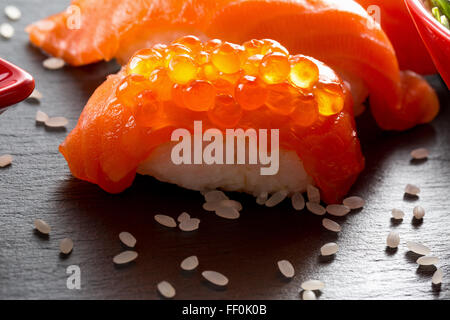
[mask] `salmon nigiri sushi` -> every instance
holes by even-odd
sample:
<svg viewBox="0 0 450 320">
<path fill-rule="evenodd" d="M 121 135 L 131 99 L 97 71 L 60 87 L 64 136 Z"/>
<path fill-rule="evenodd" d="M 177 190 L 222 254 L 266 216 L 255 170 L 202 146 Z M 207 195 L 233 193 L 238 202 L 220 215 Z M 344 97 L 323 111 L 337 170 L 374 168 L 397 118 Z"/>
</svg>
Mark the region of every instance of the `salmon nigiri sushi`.
<svg viewBox="0 0 450 320">
<path fill-rule="evenodd" d="M 405 130 L 418 124 L 430 122 L 438 114 L 439 104 L 436 94 L 423 78 L 411 71 L 400 71 L 395 51 L 383 30 L 361 6 L 352 0 L 220 0 L 216 1 L 202 0 L 191 1 L 169 0 L 110 0 L 106 1 L 86 0 L 73 0 L 69 10 L 49 17 L 27 27 L 32 43 L 54 56 L 62 57 L 70 64 L 77 66 L 114 58 L 125 64 L 135 51 L 162 42 L 167 44 L 181 35 L 194 34 L 205 40 L 216 38 L 240 44 L 253 38 L 270 38 L 282 43 L 294 54 L 300 53 L 317 58 L 328 65 L 339 74 L 342 79 L 349 83 L 355 107 L 361 110 L 360 106 L 369 97 L 372 112 L 379 126 L 387 130 Z M 401 52 L 402 57 L 412 52 Z"/>
<path fill-rule="evenodd" d="M 97 184 L 106 191 L 113 193 L 121 192 L 131 185 L 136 173 L 152 176 L 160 180 L 195 190 L 220 189 L 245 192 L 257 196 L 261 194 L 282 191 L 286 194 L 305 191 L 308 184 L 317 185 L 325 202 L 334 203 L 340 202 L 364 167 L 364 161 L 355 129 L 351 96 L 345 84 L 335 72 L 320 61 L 304 55 L 290 55 L 287 49 L 275 41 L 267 39 L 249 41 L 239 45 L 215 39 L 204 42 L 194 36 L 185 36 L 167 45 L 158 45 L 138 51 L 118 73 L 110 76 L 93 94 L 83 111 L 77 125 L 60 147 L 73 175 L 78 178 Z"/>
</svg>

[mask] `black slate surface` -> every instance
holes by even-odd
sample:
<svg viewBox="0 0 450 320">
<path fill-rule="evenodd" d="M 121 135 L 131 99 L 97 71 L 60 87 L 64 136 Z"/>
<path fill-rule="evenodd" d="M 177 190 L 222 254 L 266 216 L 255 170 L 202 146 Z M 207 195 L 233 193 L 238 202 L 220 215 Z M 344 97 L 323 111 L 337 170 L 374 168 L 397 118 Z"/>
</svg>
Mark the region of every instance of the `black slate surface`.
<svg viewBox="0 0 450 320">
<path fill-rule="evenodd" d="M 231 195 L 244 203 L 242 218 L 237 221 L 226 221 L 202 210 L 202 196 L 198 193 L 162 183 L 148 177 L 138 177 L 131 189 L 119 195 L 109 195 L 93 185 L 72 178 L 63 157 L 58 153 L 57 146 L 75 125 L 78 117 L 89 96 L 108 74 L 118 70 L 115 63 L 102 63 L 86 67 L 49 71 L 40 66 L 45 56 L 29 45 L 23 28 L 29 23 L 63 9 L 69 1 L 47 0 L 0 0 L 0 9 L 12 2 L 22 10 L 23 18 L 14 24 L 16 36 L 9 41 L 0 39 L 0 56 L 23 67 L 35 76 L 37 87 L 44 95 L 40 105 L 23 102 L 0 116 L 0 154 L 11 153 L 14 157 L 14 165 L 0 170 L 0 299 L 106 299 L 160 299 L 155 287 L 159 281 L 168 280 L 176 287 L 178 299 L 299 299 L 300 282 L 309 279 L 322 279 L 326 284 L 320 299 L 448 299 L 450 272 L 450 95 L 439 77 L 429 79 L 439 93 L 443 110 L 434 122 L 402 133 L 380 132 L 367 112 L 357 121 L 367 166 L 350 193 L 363 196 L 368 203 L 364 209 L 338 220 L 344 229 L 338 236 L 322 228 L 321 218 L 305 212 L 295 212 L 288 202 L 271 209 L 258 206 L 251 197 L 239 194 Z M 444 270 L 444 284 L 439 287 L 431 286 L 431 278 L 434 268 L 418 268 L 415 262 L 417 256 L 406 251 L 406 240 L 414 240 L 428 245 L 441 260 L 438 266 Z M 165 228 L 155 223 L 153 217 L 157 212 L 177 216 L 184 210 L 201 219 L 200 230 L 190 233 Z M 139 259 L 130 265 L 119 268 L 112 264 L 112 257 L 124 249 L 118 238 L 118 233 L 127 230 L 138 238 Z M 51 131 L 35 124 L 34 117 L 38 108 L 53 116 L 67 116 L 70 121 L 67 131 Z M 225 290 L 214 288 L 203 281 L 199 271 L 207 269 L 221 272 L 229 277 L 230 283 Z M 77 264 L 81 270 L 81 290 L 69 290 L 66 286 L 66 267 Z M 296 277 L 290 281 L 284 280 L 277 270 L 276 260 L 289 259 L 296 268 Z M 199 270 L 188 273 L 180 271 L 179 264 L 184 257 L 195 254 L 200 258 Z M 336 241 L 341 248 L 333 259 L 319 258 L 319 248 L 328 241 Z M 427 147 L 432 152 L 428 161 L 416 163 L 410 161 L 409 151 L 417 147 Z M 42 237 L 33 230 L 34 218 L 42 218 L 53 227 L 50 237 Z M 399 231 L 402 243 L 397 251 L 386 250 L 385 241 L 389 230 Z M 59 256 L 59 239 L 71 237 L 76 245 L 69 257 Z M 403 198 L 403 188 L 408 183 L 418 184 L 422 190 L 419 199 Z M 427 211 L 422 224 L 412 221 L 412 207 L 421 204 Z M 405 210 L 407 216 L 400 224 L 390 220 L 390 210 L 395 207 Z M 7 20 L 0 15 L 0 23 Z"/>
</svg>

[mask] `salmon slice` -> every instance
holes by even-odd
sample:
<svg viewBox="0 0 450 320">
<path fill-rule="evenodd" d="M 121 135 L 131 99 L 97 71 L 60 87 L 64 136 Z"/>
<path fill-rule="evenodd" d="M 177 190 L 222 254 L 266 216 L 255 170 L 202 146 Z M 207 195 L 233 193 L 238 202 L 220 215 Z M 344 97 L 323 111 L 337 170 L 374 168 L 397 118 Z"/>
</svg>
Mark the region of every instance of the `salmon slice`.
<svg viewBox="0 0 450 320">
<path fill-rule="evenodd" d="M 71 16 L 66 12 L 55 15 L 27 27 L 31 42 L 53 55 L 61 57 L 74 66 L 115 58 L 124 63 L 136 50 L 159 42 L 168 43 L 181 34 L 195 34 L 203 38 L 219 38 L 238 43 L 254 38 L 271 38 L 284 44 L 292 53 L 299 52 L 315 57 L 328 64 L 350 83 L 356 107 L 360 105 L 369 93 L 372 111 L 379 126 L 387 130 L 404 130 L 419 124 L 431 121 L 438 113 L 439 103 L 436 95 L 429 85 L 417 75 L 400 72 L 394 49 L 386 35 L 361 6 L 351 0 L 259 0 L 213 1 L 199 0 L 187 1 L 165 0 L 111 0 L 105 1 L 75 0 L 71 3 L 81 9 L 81 29 L 73 30 L 67 26 Z"/>
<path fill-rule="evenodd" d="M 379 15 L 381 25 L 383 30 L 388 36 L 395 50 L 401 70 L 410 70 L 422 74 L 432 74 L 436 73 L 436 68 L 414 24 L 404 0 L 393 0 L 389 1 L 383 0 L 355 0 L 364 8 L 370 12 L 371 9 L 380 10 L 373 15 Z M 378 8 L 372 7 L 377 6 Z"/>
<path fill-rule="evenodd" d="M 75 177 L 97 184 L 108 192 L 117 193 L 130 186 L 137 171 L 147 174 L 162 166 L 166 173 L 156 178 L 200 190 L 220 181 L 228 181 L 232 171 L 241 166 L 243 176 L 253 169 L 239 165 L 222 165 L 215 175 L 207 174 L 209 165 L 197 167 L 185 166 L 179 175 L 191 174 L 195 176 L 187 185 L 170 169 L 177 167 L 171 163 L 161 163 L 162 159 L 171 159 L 167 144 L 172 142 L 171 135 L 175 129 L 184 128 L 193 133 L 194 121 L 201 121 L 204 130 L 214 128 L 225 134 L 227 129 L 278 129 L 282 175 L 255 177 L 256 183 L 244 181 L 227 189 L 252 193 L 263 190 L 273 192 L 279 188 L 292 192 L 305 190 L 307 181 L 311 180 L 320 188 L 324 202 L 339 203 L 365 166 L 355 128 L 351 95 L 341 79 L 334 71 L 319 61 L 303 55 L 290 56 L 286 48 L 272 40 L 253 40 L 240 45 L 214 40 L 203 43 L 196 37 L 186 36 L 166 47 L 160 45 L 138 51 L 119 73 L 110 76 L 94 93 L 85 107 L 75 128 L 59 147 Z M 297 176 L 302 177 L 302 183 L 295 181 Z"/>
</svg>

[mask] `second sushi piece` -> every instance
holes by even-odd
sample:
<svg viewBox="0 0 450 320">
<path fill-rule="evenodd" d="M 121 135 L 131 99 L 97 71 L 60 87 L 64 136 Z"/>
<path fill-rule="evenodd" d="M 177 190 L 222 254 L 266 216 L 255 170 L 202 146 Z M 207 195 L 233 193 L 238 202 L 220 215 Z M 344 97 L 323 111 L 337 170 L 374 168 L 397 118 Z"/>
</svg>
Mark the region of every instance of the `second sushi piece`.
<svg viewBox="0 0 450 320">
<path fill-rule="evenodd" d="M 196 190 L 219 189 L 247 192 L 256 196 L 263 192 L 273 193 L 282 190 L 288 193 L 305 191 L 308 184 L 312 183 L 320 188 L 324 201 L 331 203 L 340 202 L 365 166 L 355 129 L 351 96 L 343 82 L 334 71 L 319 61 L 303 55 L 290 55 L 282 45 L 272 40 L 252 40 L 240 45 L 214 40 L 203 43 L 195 36 L 185 36 L 167 46 L 159 45 L 138 51 L 119 73 L 110 76 L 95 92 L 84 109 L 77 125 L 60 147 L 75 177 L 95 183 L 108 192 L 118 193 L 131 185 L 136 173 L 151 175 L 160 180 Z"/>
</svg>

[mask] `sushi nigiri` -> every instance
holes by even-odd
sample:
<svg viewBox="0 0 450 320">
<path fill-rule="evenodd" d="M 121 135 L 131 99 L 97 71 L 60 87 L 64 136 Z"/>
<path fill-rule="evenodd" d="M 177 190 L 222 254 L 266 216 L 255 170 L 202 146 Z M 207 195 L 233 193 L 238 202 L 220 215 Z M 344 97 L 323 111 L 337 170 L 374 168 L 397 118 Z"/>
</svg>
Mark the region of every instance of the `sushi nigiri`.
<svg viewBox="0 0 450 320">
<path fill-rule="evenodd" d="M 159 45 L 138 51 L 118 73 L 110 76 L 94 93 L 85 107 L 75 128 L 59 147 L 75 177 L 97 184 L 106 191 L 113 193 L 121 192 L 131 185 L 136 173 L 152 176 L 160 180 L 196 190 L 220 189 L 250 193 L 256 196 L 264 192 L 271 193 L 282 190 L 287 193 L 304 191 L 309 183 L 320 187 L 323 201 L 335 204 L 342 199 L 364 167 L 364 161 L 355 129 L 351 97 L 346 86 L 334 71 L 319 61 L 304 55 L 289 55 L 288 50 L 272 39 L 254 40 L 238 45 L 215 39 L 204 42 L 194 36 L 185 36 L 167 46 Z M 261 130 L 268 130 L 270 143 L 251 146 L 250 138 L 241 161 L 233 161 L 243 150 L 236 146 L 219 153 L 215 148 L 216 161 L 206 161 L 207 148 L 221 136 L 230 137 L 229 129 L 259 132 L 257 138 L 261 139 Z M 260 155 L 264 150 L 270 150 L 271 156 L 278 154 L 278 166 L 268 174 L 262 174 L 263 160 L 255 164 L 245 159 L 256 153 Z M 200 158 L 195 160 L 195 141 L 183 150 L 181 158 L 187 161 L 174 160 L 174 153 L 180 145 L 179 129 L 200 139 Z M 194 159 L 188 157 L 193 147 Z"/>
<path fill-rule="evenodd" d="M 388 36 L 395 50 L 399 63 L 400 69 L 405 70 L 411 70 L 420 74 L 432 74 L 436 73 L 436 68 L 414 24 L 404 0 L 355 0 L 367 10 L 379 10 L 376 14 L 379 18 L 383 30 Z"/>
<path fill-rule="evenodd" d="M 135 51 L 160 42 L 167 43 L 183 34 L 197 34 L 201 39 L 216 38 L 236 43 L 242 43 L 253 38 L 270 38 L 281 42 L 293 53 L 300 53 L 317 58 L 328 65 L 350 84 L 355 107 L 361 105 L 369 94 L 372 113 L 380 127 L 387 130 L 405 130 L 418 124 L 430 122 L 438 114 L 439 102 L 435 93 L 423 78 L 410 71 L 400 72 L 395 52 L 387 36 L 360 5 L 351 0 L 233 0 L 212 1 L 202 0 L 190 1 L 168 0 L 112 0 L 106 1 L 84 0 L 73 0 L 71 4 L 81 11 L 79 28 L 69 28 L 70 12 L 57 14 L 33 24 L 27 28 L 32 43 L 55 56 L 61 57 L 74 66 L 115 58 L 125 63 Z"/>
</svg>

